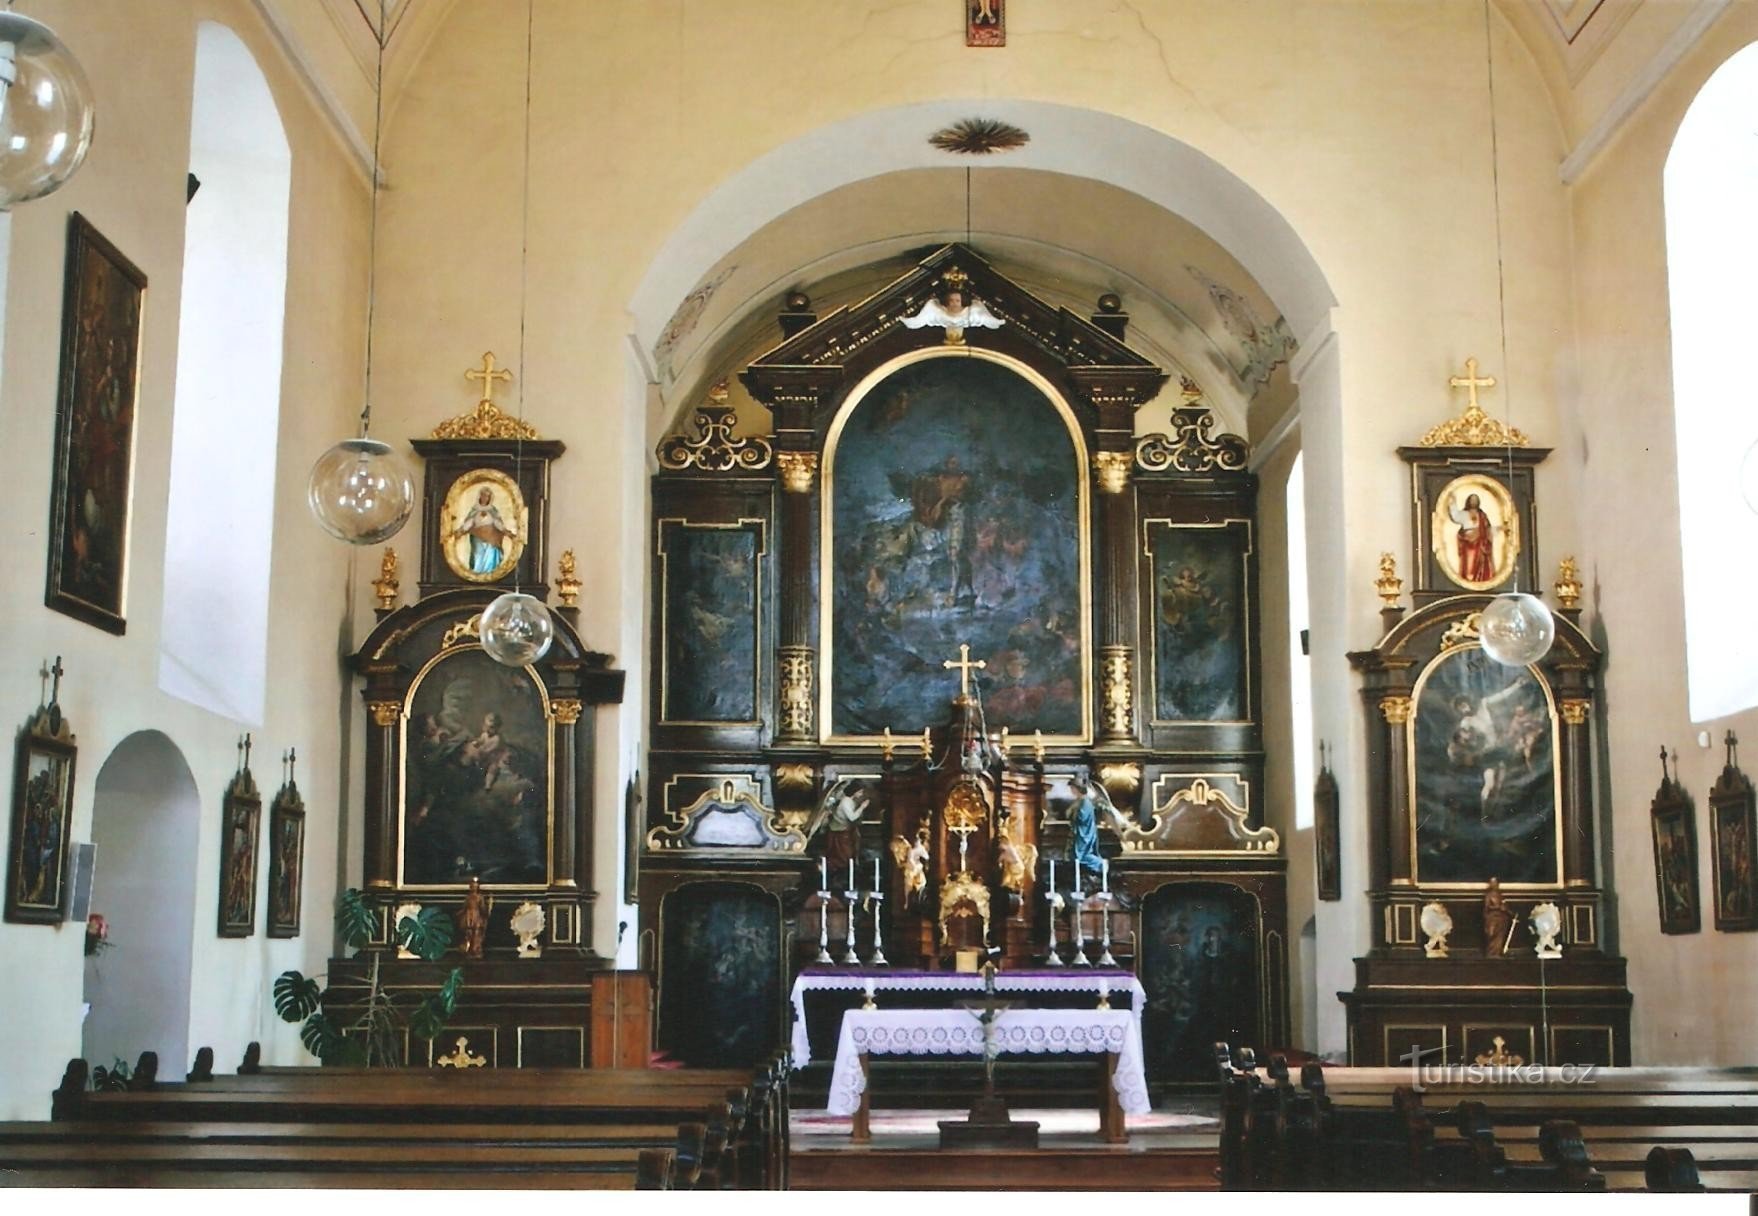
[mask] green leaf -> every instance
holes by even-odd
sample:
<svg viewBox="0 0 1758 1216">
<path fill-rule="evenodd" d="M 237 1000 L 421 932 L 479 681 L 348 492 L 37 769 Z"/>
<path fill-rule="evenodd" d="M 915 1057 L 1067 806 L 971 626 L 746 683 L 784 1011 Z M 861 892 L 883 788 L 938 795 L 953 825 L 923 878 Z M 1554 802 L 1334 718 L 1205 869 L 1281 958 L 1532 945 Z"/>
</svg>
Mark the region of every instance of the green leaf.
<svg viewBox="0 0 1758 1216">
<path fill-rule="evenodd" d="M 453 922 L 443 910 L 436 907 L 423 907 L 416 916 L 403 918 L 397 925 L 395 937 L 399 945 L 405 945 L 418 956 L 429 961 L 435 961 L 442 956 L 453 940 Z"/>
<path fill-rule="evenodd" d="M 448 1018 L 455 1013 L 459 994 L 463 983 L 463 972 L 461 968 L 454 968 L 442 984 L 435 998 Z"/>
<path fill-rule="evenodd" d="M 368 1063 L 367 1053 L 358 1039 L 351 1037 L 343 1037 L 336 1045 L 333 1051 L 322 1059 L 325 1064 L 352 1067 L 365 1067 Z"/>
<path fill-rule="evenodd" d="M 332 1056 L 336 1054 L 340 1046 L 348 1041 L 328 1016 L 317 1011 L 308 1017 L 301 1028 L 300 1035 L 302 1044 L 314 1055 L 324 1062 L 330 1062 Z"/>
<path fill-rule="evenodd" d="M 338 897 L 336 919 L 337 928 L 348 946 L 356 950 L 369 944 L 378 924 L 377 913 L 357 889 L 349 888 Z"/>
<path fill-rule="evenodd" d="M 283 1020 L 290 1023 L 302 1021 L 320 1008 L 322 995 L 316 980 L 303 976 L 298 970 L 289 970 L 281 975 L 274 983 L 272 991 L 276 1011 Z"/>
<path fill-rule="evenodd" d="M 423 1040 L 432 1040 L 443 1031 L 448 1016 L 436 998 L 431 997 L 422 1001 L 411 1013 L 409 1023 L 410 1032 Z"/>
</svg>

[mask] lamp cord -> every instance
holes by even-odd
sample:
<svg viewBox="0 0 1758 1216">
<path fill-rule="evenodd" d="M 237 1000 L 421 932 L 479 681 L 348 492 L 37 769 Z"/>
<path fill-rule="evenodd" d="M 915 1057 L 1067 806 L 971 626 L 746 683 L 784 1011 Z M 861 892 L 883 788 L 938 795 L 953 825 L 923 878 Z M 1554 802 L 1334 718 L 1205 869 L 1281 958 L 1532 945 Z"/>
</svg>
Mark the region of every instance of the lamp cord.
<svg viewBox="0 0 1758 1216">
<path fill-rule="evenodd" d="M 534 11 L 535 0 L 527 0 L 527 24 L 522 181 L 521 258 L 518 369 L 519 426 L 516 433 L 515 464 L 515 483 L 520 482 L 525 431 L 526 377 L 526 329 L 528 298 L 528 265 L 532 79 Z M 516 595 L 520 592 L 519 565 L 515 563 L 513 591 Z"/>
<path fill-rule="evenodd" d="M 384 61 L 387 27 L 386 0 L 379 0 L 380 16 L 376 36 L 375 116 L 370 187 L 367 315 L 366 320 L 363 403 L 360 419 L 361 438 L 368 438 L 370 427 L 375 303 L 376 295 L 376 231 L 377 227 L 383 100 Z"/>
<path fill-rule="evenodd" d="M 1508 331 L 1506 313 L 1505 273 L 1502 220 L 1499 185 L 1499 150 L 1493 60 L 1493 46 L 1489 0 L 1484 0 L 1483 4 L 1490 129 L 1492 192 L 1495 225 L 1499 323 L 1507 430 L 1506 460 L 1509 491 L 1513 491 L 1514 476 L 1513 465 L 1512 398 L 1508 357 Z M 1512 593 L 1519 593 L 1519 556 L 1516 555 L 1512 570 Z"/>
</svg>

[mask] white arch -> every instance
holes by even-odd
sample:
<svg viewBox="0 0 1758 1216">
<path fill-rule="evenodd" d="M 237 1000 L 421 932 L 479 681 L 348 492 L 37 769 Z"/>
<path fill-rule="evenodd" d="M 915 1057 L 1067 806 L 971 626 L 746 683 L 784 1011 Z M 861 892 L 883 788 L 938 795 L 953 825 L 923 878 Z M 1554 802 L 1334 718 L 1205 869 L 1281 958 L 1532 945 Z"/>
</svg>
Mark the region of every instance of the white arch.
<svg viewBox="0 0 1758 1216">
<path fill-rule="evenodd" d="M 1205 153 L 1166 134 L 1109 113 L 1047 102 L 984 100 L 983 111 L 1029 130 L 1032 142 L 1005 155 L 1006 167 L 1044 170 L 1104 181 L 1137 194 L 1194 223 L 1230 252 L 1271 296 L 1297 336 L 1304 336 L 1323 325 L 1336 298 L 1314 256 L 1278 210 L 1242 180 Z M 681 300 L 698 285 L 719 258 L 791 208 L 848 183 L 907 168 L 945 168 L 949 160 L 920 135 L 968 116 L 971 100 L 942 100 L 871 111 L 818 129 L 768 152 L 720 184 L 677 228 L 655 258 L 631 300 L 635 332 L 644 349 L 651 349 Z"/>
<path fill-rule="evenodd" d="M 291 151 L 267 81 L 245 44 L 226 26 L 204 21 L 197 26 L 190 170 L 201 184 L 187 210 L 164 574 L 164 610 L 159 650 L 159 685 L 165 692 L 238 721 L 260 724 L 263 714 L 290 203 Z M 224 517 L 226 543 L 216 544 L 215 519 Z"/>
</svg>

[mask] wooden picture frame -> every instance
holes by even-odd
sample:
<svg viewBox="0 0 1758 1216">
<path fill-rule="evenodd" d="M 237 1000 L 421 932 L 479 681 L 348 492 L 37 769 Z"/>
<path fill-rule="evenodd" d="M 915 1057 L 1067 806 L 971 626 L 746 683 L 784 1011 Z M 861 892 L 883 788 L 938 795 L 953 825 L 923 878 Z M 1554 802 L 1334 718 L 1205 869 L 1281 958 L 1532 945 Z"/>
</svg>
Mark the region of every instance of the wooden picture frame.
<svg viewBox="0 0 1758 1216">
<path fill-rule="evenodd" d="M 1726 735 L 1727 759 L 1723 771 L 1709 794 L 1715 930 L 1726 932 L 1758 930 L 1758 816 L 1758 805 L 1752 781 L 1738 768 L 1736 754 L 1737 739 L 1731 731 Z"/>
<path fill-rule="evenodd" d="M 1320 770 L 1315 780 L 1313 794 L 1314 822 L 1314 844 L 1317 896 L 1320 901 L 1339 901 L 1341 896 L 1340 847 L 1340 794 L 1336 778 L 1329 765 L 1326 745 L 1320 742 Z"/>
<path fill-rule="evenodd" d="M 261 799 L 248 764 L 248 738 L 240 745 L 244 755 L 240 767 L 227 788 L 223 801 L 217 924 L 218 935 L 223 938 L 248 938 L 255 932 L 256 888 Z"/>
<path fill-rule="evenodd" d="M 146 276 L 77 211 L 69 218 L 45 605 L 116 635 L 124 634 L 129 513 Z"/>
<path fill-rule="evenodd" d="M 306 811 L 291 770 L 293 754 L 290 750 L 287 761 L 288 769 L 284 783 L 270 805 L 268 843 L 269 875 L 267 891 L 266 935 L 271 938 L 294 938 L 300 934 L 302 901 L 303 853 Z"/>
<path fill-rule="evenodd" d="M 1698 853 L 1693 806 L 1688 795 L 1666 768 L 1666 751 L 1662 749 L 1663 780 L 1651 804 L 1651 828 L 1655 861 L 1657 905 L 1662 934 L 1674 935 L 1698 933 L 1702 927 L 1698 871 Z"/>
<path fill-rule="evenodd" d="M 20 732 L 17 744 L 15 786 L 6 860 L 7 870 L 4 920 L 16 923 L 55 924 L 65 921 L 68 901 L 69 836 L 77 751 L 75 738 L 55 699 L 38 708 Z"/>
</svg>

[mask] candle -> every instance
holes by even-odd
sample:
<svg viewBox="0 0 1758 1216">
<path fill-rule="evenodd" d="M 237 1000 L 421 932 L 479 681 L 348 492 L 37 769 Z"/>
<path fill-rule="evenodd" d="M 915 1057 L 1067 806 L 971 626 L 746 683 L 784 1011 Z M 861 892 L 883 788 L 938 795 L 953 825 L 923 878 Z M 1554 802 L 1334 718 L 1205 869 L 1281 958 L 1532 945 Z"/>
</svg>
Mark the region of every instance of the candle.
<svg viewBox="0 0 1758 1216">
<path fill-rule="evenodd" d="M 854 877 L 855 871 L 855 866 L 854 859 L 851 857 L 848 862 L 848 877 L 847 890 L 853 891 L 855 883 Z"/>
<path fill-rule="evenodd" d="M 1101 859 L 1102 890 L 1107 893 L 1109 892 L 1108 879 L 1108 861 L 1102 858 Z"/>
<path fill-rule="evenodd" d="M 820 890 L 828 890 L 826 859 L 821 857 L 820 862 L 821 879 L 820 886 Z"/>
<path fill-rule="evenodd" d="M 1101 976 L 1099 979 L 1099 995 L 1101 1002 L 1108 1000 L 1109 992 L 1109 983 L 1108 978 Z"/>
<path fill-rule="evenodd" d="M 880 859 L 876 856 L 873 860 L 873 889 L 876 893 L 880 886 Z"/>
<path fill-rule="evenodd" d="M 1056 890 L 1055 882 L 1056 880 L 1056 862 L 1054 858 L 1049 859 L 1049 888 L 1052 893 Z"/>
</svg>

